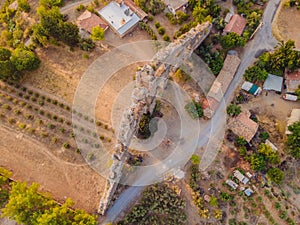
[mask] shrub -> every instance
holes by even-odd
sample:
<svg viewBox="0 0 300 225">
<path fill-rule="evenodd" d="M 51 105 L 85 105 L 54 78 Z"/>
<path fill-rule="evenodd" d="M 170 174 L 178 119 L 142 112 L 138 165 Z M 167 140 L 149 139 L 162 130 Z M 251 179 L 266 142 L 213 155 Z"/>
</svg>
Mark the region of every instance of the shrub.
<svg viewBox="0 0 300 225">
<path fill-rule="evenodd" d="M 150 26 L 143 22 L 140 22 L 139 24 L 141 29 L 146 31 L 151 37 L 152 40 L 157 40 L 157 38 L 154 32 L 151 28 Z"/>
<path fill-rule="evenodd" d="M 56 137 L 52 137 L 51 141 L 54 145 L 57 141 L 57 138 Z"/>
<path fill-rule="evenodd" d="M 25 129 L 26 128 L 26 124 L 22 123 L 21 123 L 18 125 L 20 129 Z"/>
<path fill-rule="evenodd" d="M 44 101 L 41 99 L 39 99 L 38 102 L 39 105 L 42 106 L 44 105 Z"/>
<path fill-rule="evenodd" d="M 193 154 L 190 160 L 191 160 L 192 164 L 197 165 L 201 164 L 200 163 L 200 157 L 197 155 Z"/>
<path fill-rule="evenodd" d="M 56 126 L 52 124 L 48 124 L 47 127 L 50 129 L 54 129 L 55 127 Z"/>
<path fill-rule="evenodd" d="M 8 121 L 10 124 L 15 124 L 16 122 L 17 121 L 13 118 L 9 118 Z"/>
<path fill-rule="evenodd" d="M 165 33 L 165 28 L 164 27 L 160 27 L 158 28 L 158 32 L 160 35 L 164 35 Z"/>
<path fill-rule="evenodd" d="M 76 9 L 76 11 L 79 11 L 77 12 L 85 10 L 87 8 L 82 4 L 80 4 Z"/>
<path fill-rule="evenodd" d="M 259 138 L 263 140 L 261 141 L 266 141 L 270 136 L 268 132 L 264 131 L 259 134 Z"/>
<path fill-rule="evenodd" d="M 163 36 L 163 40 L 166 41 L 170 41 L 170 37 L 166 34 Z"/>
<path fill-rule="evenodd" d="M 234 117 L 240 114 L 242 110 L 241 111 L 241 107 L 235 104 L 230 104 L 227 108 L 227 114 L 233 117 Z"/>
<path fill-rule="evenodd" d="M 202 117 L 203 116 L 203 112 L 202 108 L 200 104 L 194 101 L 192 101 L 190 102 L 185 105 L 185 109 L 193 119 L 197 119 Z"/>
<path fill-rule="evenodd" d="M 48 137 L 48 133 L 46 132 L 42 132 L 41 135 L 42 138 L 44 138 Z"/>
<path fill-rule="evenodd" d="M 148 15 L 148 19 L 149 21 L 153 21 L 154 19 L 154 17 L 150 15 L 149 17 Z"/>
<path fill-rule="evenodd" d="M 25 116 L 24 117 L 29 120 L 31 120 L 35 117 L 31 114 L 25 114 Z"/>
<path fill-rule="evenodd" d="M 63 143 L 63 146 L 65 149 L 69 149 L 71 147 L 69 143 L 68 142 L 64 142 L 66 143 Z"/>
<path fill-rule="evenodd" d="M 8 104 L 4 104 L 3 103 L 2 108 L 7 110 L 11 110 L 11 108 Z"/>
<path fill-rule="evenodd" d="M 162 26 L 160 24 L 160 23 L 158 21 L 154 23 L 154 24 L 157 29 Z"/>
<path fill-rule="evenodd" d="M 14 112 L 17 116 L 18 115 L 22 113 L 21 112 L 19 109 L 15 109 Z"/>
</svg>

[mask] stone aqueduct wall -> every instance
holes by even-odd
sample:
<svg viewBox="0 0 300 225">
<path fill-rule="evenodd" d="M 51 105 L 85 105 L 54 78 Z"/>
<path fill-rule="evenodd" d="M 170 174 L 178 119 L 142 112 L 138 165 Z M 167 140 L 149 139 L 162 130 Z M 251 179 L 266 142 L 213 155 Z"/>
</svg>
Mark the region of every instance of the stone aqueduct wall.
<svg viewBox="0 0 300 225">
<path fill-rule="evenodd" d="M 153 60 L 152 65 L 146 65 L 138 70 L 136 74 L 136 87 L 133 91 L 131 97 L 131 105 L 123 114 L 121 121 L 112 165 L 110 169 L 109 177 L 107 180 L 103 195 L 100 201 L 98 212 L 103 215 L 104 215 L 109 206 L 111 199 L 122 176 L 122 169 L 127 158 L 127 151 L 133 136 L 137 131 L 140 120 L 143 114 L 153 112 L 156 102 L 156 94 L 159 88 L 165 88 L 167 84 L 170 74 L 175 72 L 185 60 L 189 59 L 194 51 L 210 33 L 211 27 L 210 23 L 206 22 L 197 26 L 166 47 L 157 52 Z"/>
</svg>

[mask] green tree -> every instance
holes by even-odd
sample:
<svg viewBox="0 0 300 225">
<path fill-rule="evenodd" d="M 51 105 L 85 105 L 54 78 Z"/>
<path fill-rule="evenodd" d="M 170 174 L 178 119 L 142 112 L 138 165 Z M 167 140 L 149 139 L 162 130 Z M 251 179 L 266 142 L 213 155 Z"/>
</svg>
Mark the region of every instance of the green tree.
<svg viewBox="0 0 300 225">
<path fill-rule="evenodd" d="M 259 134 L 259 138 L 263 140 L 261 141 L 266 141 L 270 136 L 268 132 L 264 131 Z"/>
<path fill-rule="evenodd" d="M 267 79 L 268 75 L 267 71 L 265 69 L 261 69 L 261 68 L 255 65 L 251 67 L 250 67 L 245 71 L 244 76 L 246 80 L 252 82 L 261 81 L 265 81 Z"/>
<path fill-rule="evenodd" d="M 79 42 L 79 28 L 74 24 L 70 22 L 60 22 L 59 26 L 60 32 L 60 34 L 59 39 L 65 43 L 66 44 L 70 46 L 76 46 Z"/>
<path fill-rule="evenodd" d="M 236 140 L 235 144 L 237 147 L 241 147 L 246 145 L 247 143 L 247 142 L 244 137 L 238 137 Z"/>
<path fill-rule="evenodd" d="M 19 74 L 16 70 L 15 66 L 14 65 L 10 60 L 5 60 L 7 61 L 0 61 L 0 79 L 17 80 L 20 78 Z"/>
<path fill-rule="evenodd" d="M 221 192 L 221 200 L 225 202 L 229 202 L 229 201 L 233 200 L 234 197 L 231 195 L 225 192 Z"/>
<path fill-rule="evenodd" d="M 258 154 L 254 153 L 255 154 L 251 155 L 250 160 L 251 168 L 256 171 L 264 170 L 266 166 L 265 157 L 264 159 L 263 155 Z"/>
<path fill-rule="evenodd" d="M 9 60 L 11 55 L 11 51 L 8 49 L 1 47 L 0 48 L 0 61 L 4 61 Z"/>
<path fill-rule="evenodd" d="M 103 40 L 104 38 L 104 29 L 98 26 L 97 26 L 92 29 L 91 36 L 92 40 L 97 41 Z"/>
<path fill-rule="evenodd" d="M 34 52 L 27 50 L 23 48 L 16 48 L 12 53 L 11 57 L 11 61 L 15 67 L 17 71 L 22 71 L 27 70 L 29 71 L 38 68 L 40 61 Z"/>
<path fill-rule="evenodd" d="M 30 11 L 30 6 L 28 2 L 28 0 L 17 0 L 18 4 L 18 6 L 21 11 L 28 12 Z"/>
<path fill-rule="evenodd" d="M 97 223 L 96 217 L 92 216 L 81 210 L 74 210 L 69 209 L 74 203 L 69 199 L 61 206 L 52 200 L 49 196 L 41 195 L 38 191 L 39 185 L 35 183 L 28 187 L 26 183 L 17 182 L 13 182 L 8 202 L 5 206 L 2 211 L 4 216 L 8 217 L 16 221 L 25 225 L 39 224 L 40 225 L 50 225 L 48 224 L 57 225 L 70 225 L 74 224 L 83 225 L 96 225 Z"/>
<path fill-rule="evenodd" d="M 292 132 L 289 136 L 288 134 L 287 145 L 289 153 L 295 158 L 298 159 L 300 158 L 300 122 L 296 122 L 288 127 L 288 129 L 291 133 Z"/>
<path fill-rule="evenodd" d="M 218 199 L 214 196 L 211 197 L 209 202 L 211 206 L 216 207 L 218 206 Z"/>
<path fill-rule="evenodd" d="M 274 182 L 278 184 L 281 184 L 284 178 L 284 172 L 278 168 L 272 168 L 268 170 L 267 174 L 270 179 Z"/>
<path fill-rule="evenodd" d="M 278 151 L 272 149 L 271 146 L 270 146 L 266 144 L 262 143 L 262 145 L 261 143 L 258 149 L 258 152 L 264 156 L 267 161 L 273 164 L 278 164 L 280 162 L 280 158 L 278 152 Z"/>
<path fill-rule="evenodd" d="M 39 2 L 39 6 L 40 5 L 44 6 L 48 8 L 53 8 L 51 7 L 56 6 L 58 7 L 63 5 L 63 0 L 40 0 Z"/>
<path fill-rule="evenodd" d="M 201 164 L 200 163 L 200 157 L 197 155 L 194 154 L 192 155 L 190 161 L 191 159 L 192 164 L 197 165 Z"/>
<path fill-rule="evenodd" d="M 227 108 L 227 114 L 230 116 L 234 117 L 240 114 L 242 110 L 241 111 L 241 107 L 235 104 L 230 104 Z"/>
<path fill-rule="evenodd" d="M 53 206 L 54 202 L 48 198 L 42 197 L 38 192 L 39 185 L 35 183 L 28 187 L 26 183 L 21 183 L 17 182 L 12 184 L 12 188 L 10 193 L 9 200 L 5 207 L 2 211 L 4 216 L 8 217 L 20 223 L 26 224 L 37 224 L 36 221 L 39 216 L 43 213 L 46 208 Z"/>
<path fill-rule="evenodd" d="M 230 33 L 221 37 L 221 44 L 223 49 L 228 50 L 237 47 L 242 47 L 246 44 L 246 40 L 242 37 L 241 37 L 237 34 L 233 32 Z"/>
</svg>

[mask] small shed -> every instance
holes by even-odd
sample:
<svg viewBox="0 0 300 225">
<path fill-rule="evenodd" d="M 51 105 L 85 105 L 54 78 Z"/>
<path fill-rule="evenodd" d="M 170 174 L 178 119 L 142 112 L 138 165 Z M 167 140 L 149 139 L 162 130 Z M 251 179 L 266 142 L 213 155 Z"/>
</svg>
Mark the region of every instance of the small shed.
<svg viewBox="0 0 300 225">
<path fill-rule="evenodd" d="M 268 74 L 268 76 L 264 84 L 263 88 L 264 90 L 273 91 L 281 92 L 282 89 L 283 77 L 278 76 L 270 74 Z"/>
<path fill-rule="evenodd" d="M 260 94 L 262 90 L 260 87 L 250 82 L 246 81 L 245 81 L 242 86 L 242 90 L 244 90 L 253 95 L 256 96 Z"/>
<path fill-rule="evenodd" d="M 267 139 L 265 142 L 265 144 L 270 146 L 272 149 L 272 150 L 277 151 L 278 151 L 278 149 L 271 141 Z"/>
<path fill-rule="evenodd" d="M 244 192 L 246 195 L 246 196 L 250 197 L 254 192 L 251 188 L 247 188 Z"/>
<path fill-rule="evenodd" d="M 226 180 L 226 184 L 228 185 L 235 190 L 237 189 L 238 185 L 239 184 L 237 184 L 233 181 L 231 179 L 227 179 L 229 180 Z"/>
</svg>

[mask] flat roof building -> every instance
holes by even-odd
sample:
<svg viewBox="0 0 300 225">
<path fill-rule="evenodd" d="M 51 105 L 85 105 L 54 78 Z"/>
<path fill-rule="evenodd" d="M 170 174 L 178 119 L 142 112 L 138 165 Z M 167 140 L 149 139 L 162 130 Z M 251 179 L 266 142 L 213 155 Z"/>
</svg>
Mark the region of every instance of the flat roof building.
<svg viewBox="0 0 300 225">
<path fill-rule="evenodd" d="M 118 3 L 114 1 L 113 1 L 99 11 L 99 15 L 108 23 L 111 29 L 121 37 L 123 37 L 134 29 L 138 24 L 140 20 L 140 19 L 137 15 L 137 14 L 132 11 L 129 6 L 128 6 L 123 2 Z"/>
</svg>

